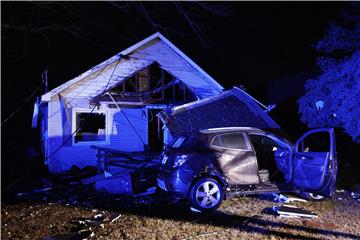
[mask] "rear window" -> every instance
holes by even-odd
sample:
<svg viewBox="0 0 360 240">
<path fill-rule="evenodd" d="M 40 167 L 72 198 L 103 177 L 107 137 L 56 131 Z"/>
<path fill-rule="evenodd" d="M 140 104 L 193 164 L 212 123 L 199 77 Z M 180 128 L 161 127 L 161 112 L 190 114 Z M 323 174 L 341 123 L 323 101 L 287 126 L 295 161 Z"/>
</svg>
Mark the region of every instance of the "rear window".
<svg viewBox="0 0 360 240">
<path fill-rule="evenodd" d="M 211 144 L 212 146 L 225 148 L 243 150 L 247 150 L 249 149 L 248 146 L 247 142 L 246 142 L 244 134 L 240 133 L 226 133 L 228 134 L 223 134 L 215 136 Z"/>
</svg>

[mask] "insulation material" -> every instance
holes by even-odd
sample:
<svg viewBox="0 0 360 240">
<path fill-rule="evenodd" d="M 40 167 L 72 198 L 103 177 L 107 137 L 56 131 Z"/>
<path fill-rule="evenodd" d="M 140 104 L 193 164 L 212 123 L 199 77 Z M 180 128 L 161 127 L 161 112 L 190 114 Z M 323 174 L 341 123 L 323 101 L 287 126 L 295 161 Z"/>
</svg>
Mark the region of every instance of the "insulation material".
<svg viewBox="0 0 360 240">
<path fill-rule="evenodd" d="M 215 95 L 221 92 L 221 89 L 187 62 L 167 45 L 167 44 L 162 41 L 153 41 L 153 43 L 145 48 L 136 51 L 130 55 L 130 58 L 150 60 L 156 62 L 165 70 L 185 84 L 188 88 L 194 92 L 200 99 Z"/>
<path fill-rule="evenodd" d="M 65 90 L 62 94 L 65 97 L 69 99 L 78 98 L 92 98 L 97 96 L 107 91 L 136 73 L 151 65 L 154 61 L 131 59 L 126 60 L 119 60 L 112 63 L 97 71 Z"/>
</svg>

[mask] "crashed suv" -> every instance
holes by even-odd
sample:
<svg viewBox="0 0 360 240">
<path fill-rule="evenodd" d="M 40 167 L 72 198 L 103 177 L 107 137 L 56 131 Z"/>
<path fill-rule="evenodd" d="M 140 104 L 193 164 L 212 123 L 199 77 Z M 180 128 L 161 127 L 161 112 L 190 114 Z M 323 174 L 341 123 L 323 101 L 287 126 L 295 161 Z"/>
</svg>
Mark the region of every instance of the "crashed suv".
<svg viewBox="0 0 360 240">
<path fill-rule="evenodd" d="M 256 128 L 242 127 L 207 129 L 192 135 L 178 137 L 164 153 L 157 179 L 158 188 L 173 194 L 178 198 L 188 199 L 192 208 L 203 212 L 215 210 L 219 207 L 224 199 L 233 196 L 241 196 L 257 194 L 287 192 L 302 193 L 307 197 L 316 200 L 326 197 L 331 197 L 335 191 L 337 167 L 334 130 L 330 128 L 314 129 L 306 133 L 294 144 L 280 137 Z"/>
</svg>

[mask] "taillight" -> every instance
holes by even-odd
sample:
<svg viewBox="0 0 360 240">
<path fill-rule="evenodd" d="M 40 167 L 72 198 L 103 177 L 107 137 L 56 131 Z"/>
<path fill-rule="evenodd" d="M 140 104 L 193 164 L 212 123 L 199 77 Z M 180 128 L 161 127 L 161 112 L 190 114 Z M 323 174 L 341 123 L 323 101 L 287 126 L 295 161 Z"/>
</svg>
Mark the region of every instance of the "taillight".
<svg viewBox="0 0 360 240">
<path fill-rule="evenodd" d="M 180 166 L 184 164 L 187 160 L 188 159 L 188 155 L 180 155 L 176 156 L 176 157 L 174 161 L 173 167 L 175 168 Z"/>
</svg>

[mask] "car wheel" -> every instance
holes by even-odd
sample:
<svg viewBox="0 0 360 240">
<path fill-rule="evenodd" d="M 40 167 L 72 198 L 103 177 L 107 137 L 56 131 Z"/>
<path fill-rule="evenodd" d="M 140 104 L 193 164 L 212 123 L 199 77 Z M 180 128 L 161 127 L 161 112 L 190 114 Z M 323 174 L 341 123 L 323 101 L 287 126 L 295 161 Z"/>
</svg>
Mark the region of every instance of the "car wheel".
<svg viewBox="0 0 360 240">
<path fill-rule="evenodd" d="M 189 194 L 189 201 L 191 206 L 196 209 L 203 212 L 209 212 L 213 211 L 218 208 L 221 204 L 223 199 L 223 189 L 221 185 L 218 181 L 210 177 L 204 177 L 195 182 L 191 188 Z"/>
<path fill-rule="evenodd" d="M 307 192 L 301 192 L 300 196 L 301 195 L 304 198 L 311 201 L 320 201 L 324 200 L 325 197 L 321 195 L 316 194 Z"/>
</svg>

